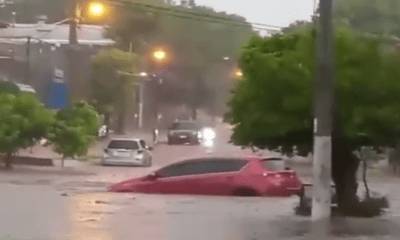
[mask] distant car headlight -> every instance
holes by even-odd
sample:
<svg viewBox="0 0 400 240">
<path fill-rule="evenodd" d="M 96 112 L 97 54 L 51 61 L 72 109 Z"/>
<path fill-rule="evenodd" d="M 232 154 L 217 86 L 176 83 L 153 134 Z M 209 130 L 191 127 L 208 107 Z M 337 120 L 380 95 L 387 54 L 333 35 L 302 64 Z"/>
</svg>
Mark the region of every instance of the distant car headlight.
<svg viewBox="0 0 400 240">
<path fill-rule="evenodd" d="M 109 158 L 109 155 L 106 153 L 104 153 L 103 156 L 103 158 Z"/>
<path fill-rule="evenodd" d="M 204 139 L 211 139 L 215 138 L 216 134 L 215 133 L 212 129 L 208 128 L 206 129 L 204 129 L 203 133 Z"/>
</svg>

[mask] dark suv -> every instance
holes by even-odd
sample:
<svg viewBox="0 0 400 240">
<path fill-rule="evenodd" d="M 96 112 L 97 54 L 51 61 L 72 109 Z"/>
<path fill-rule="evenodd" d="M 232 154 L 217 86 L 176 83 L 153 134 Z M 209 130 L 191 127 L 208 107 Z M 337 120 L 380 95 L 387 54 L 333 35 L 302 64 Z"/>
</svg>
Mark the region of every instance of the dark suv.
<svg viewBox="0 0 400 240">
<path fill-rule="evenodd" d="M 173 125 L 169 128 L 168 135 L 168 143 L 169 145 L 174 144 L 183 144 L 185 143 L 198 144 L 201 142 L 202 136 L 202 126 L 198 122 L 190 121 L 177 121 L 173 123 Z"/>
</svg>

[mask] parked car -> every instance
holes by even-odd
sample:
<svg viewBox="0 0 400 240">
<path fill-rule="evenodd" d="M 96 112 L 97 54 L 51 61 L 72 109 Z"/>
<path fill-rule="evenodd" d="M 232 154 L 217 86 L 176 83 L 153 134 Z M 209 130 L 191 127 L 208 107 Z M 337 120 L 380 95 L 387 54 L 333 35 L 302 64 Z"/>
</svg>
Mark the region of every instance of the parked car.
<svg viewBox="0 0 400 240">
<path fill-rule="evenodd" d="M 152 152 L 153 148 L 146 145 L 145 141 L 141 139 L 124 139 L 120 138 L 118 139 L 116 138 L 111 140 L 107 147 L 104 151 L 105 151 L 104 155 L 102 159 L 102 165 L 127 165 L 144 166 L 148 167 L 152 165 Z"/>
<path fill-rule="evenodd" d="M 125 181 L 112 185 L 108 190 L 112 192 L 130 192 L 164 194 L 184 194 L 207 195 L 236 196 L 279 196 L 302 195 L 303 191 L 302 183 L 296 175 L 295 171 L 284 168 L 283 160 L 280 158 L 266 158 L 254 157 L 232 158 L 222 158 L 210 157 L 206 158 L 187 160 L 175 163 L 160 169 L 146 176 Z"/>
<path fill-rule="evenodd" d="M 168 143 L 169 145 L 176 144 L 181 144 L 185 143 L 198 144 L 201 142 L 202 134 L 202 127 L 200 123 L 193 121 L 175 121 L 169 129 L 168 134 Z"/>
<path fill-rule="evenodd" d="M 102 125 L 99 129 L 98 132 L 98 136 L 101 138 L 107 137 L 108 135 L 107 127 L 106 125 Z"/>
</svg>

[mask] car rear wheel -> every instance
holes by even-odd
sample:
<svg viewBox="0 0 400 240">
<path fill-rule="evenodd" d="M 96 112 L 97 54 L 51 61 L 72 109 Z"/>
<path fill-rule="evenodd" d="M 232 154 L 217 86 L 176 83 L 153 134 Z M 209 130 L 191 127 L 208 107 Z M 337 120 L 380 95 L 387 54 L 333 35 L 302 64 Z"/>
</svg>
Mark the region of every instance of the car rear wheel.
<svg viewBox="0 0 400 240">
<path fill-rule="evenodd" d="M 259 195 L 258 192 L 253 189 L 249 188 L 237 188 L 239 189 L 235 189 L 232 194 L 234 195 L 232 196 L 239 196 L 243 197 L 252 196 L 257 196 Z"/>
<path fill-rule="evenodd" d="M 169 137 L 168 139 L 168 145 L 172 145 L 173 143 L 171 139 Z"/>
</svg>

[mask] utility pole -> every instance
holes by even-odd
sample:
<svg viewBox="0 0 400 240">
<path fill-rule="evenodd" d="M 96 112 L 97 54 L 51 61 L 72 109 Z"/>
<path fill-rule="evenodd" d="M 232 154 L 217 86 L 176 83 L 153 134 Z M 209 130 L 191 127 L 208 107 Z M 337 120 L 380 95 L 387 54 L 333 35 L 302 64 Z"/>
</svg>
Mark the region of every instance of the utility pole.
<svg viewBox="0 0 400 240">
<path fill-rule="evenodd" d="M 72 10 L 70 18 L 69 31 L 69 44 L 72 45 L 76 45 L 78 44 L 77 33 L 77 9 L 78 7 L 77 0 L 73 0 L 72 3 Z"/>
<path fill-rule="evenodd" d="M 139 114 L 138 119 L 139 117 L 138 121 L 139 129 L 142 129 L 143 127 L 143 101 L 144 95 L 143 97 L 144 93 L 144 83 L 141 83 L 139 87 Z"/>
<path fill-rule="evenodd" d="M 318 74 L 316 86 L 314 109 L 315 113 L 314 124 L 314 154 L 313 171 L 314 181 L 312 207 L 312 232 L 314 239 L 326 239 L 329 233 L 331 210 L 331 174 L 332 142 L 334 95 L 334 80 L 333 76 L 334 72 L 333 61 L 333 37 L 332 14 L 332 0 L 320 0 L 320 5 L 319 32 L 317 45 L 318 49 Z"/>
<path fill-rule="evenodd" d="M 25 84 L 29 84 L 30 72 L 30 49 L 31 37 L 28 37 L 27 40 L 27 51 L 26 56 L 27 60 L 25 61 L 27 61 L 26 72 Z"/>
</svg>

